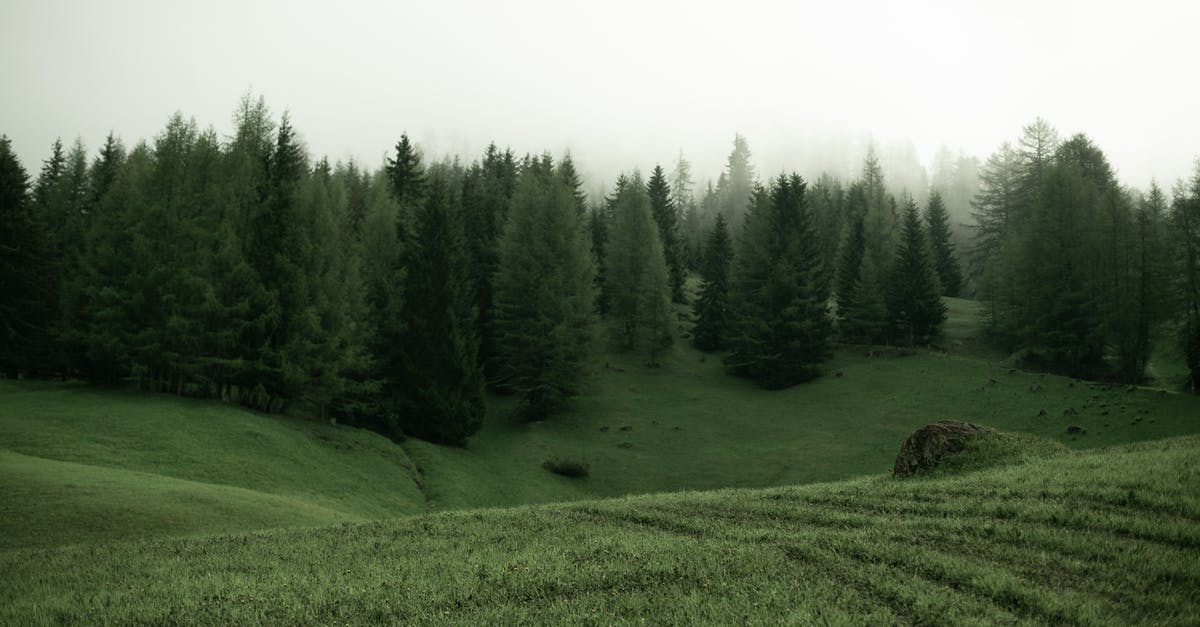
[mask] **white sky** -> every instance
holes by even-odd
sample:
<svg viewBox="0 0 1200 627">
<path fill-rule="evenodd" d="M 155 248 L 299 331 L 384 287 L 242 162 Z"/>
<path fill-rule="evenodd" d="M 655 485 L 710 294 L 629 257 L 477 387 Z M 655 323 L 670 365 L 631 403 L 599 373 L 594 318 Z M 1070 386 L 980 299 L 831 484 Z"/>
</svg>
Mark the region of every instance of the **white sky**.
<svg viewBox="0 0 1200 627">
<path fill-rule="evenodd" d="M 1153 177 L 1166 184 L 1187 175 L 1200 151 L 1200 2 L 912 1 L 733 2 L 513 1 L 330 2 L 0 0 L 0 132 L 8 135 L 32 176 L 57 135 L 69 143 L 77 134 L 93 152 L 111 128 L 129 145 L 158 133 L 176 109 L 226 136 L 238 97 L 249 91 L 263 95 L 275 113 L 287 109 L 315 156 L 358 159 L 374 167 L 405 130 L 428 154 L 461 153 L 473 159 L 491 139 L 521 152 L 570 149 L 593 187 L 624 169 L 670 163 L 682 148 L 700 177 L 716 177 L 736 131 L 746 135 L 762 173 L 795 168 L 808 176 L 861 159 L 867 133 L 885 143 L 910 139 L 926 164 L 941 144 L 984 158 L 1039 114 L 1066 135 L 1084 130 L 1103 148 L 1125 183 L 1142 187 Z"/>
</svg>

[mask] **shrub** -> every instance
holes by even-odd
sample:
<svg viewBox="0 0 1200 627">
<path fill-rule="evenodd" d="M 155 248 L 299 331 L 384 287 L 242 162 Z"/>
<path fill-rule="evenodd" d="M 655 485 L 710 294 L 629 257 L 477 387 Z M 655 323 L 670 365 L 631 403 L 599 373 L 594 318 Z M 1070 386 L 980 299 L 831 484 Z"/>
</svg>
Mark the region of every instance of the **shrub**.
<svg viewBox="0 0 1200 627">
<path fill-rule="evenodd" d="M 589 472 L 589 468 L 587 464 L 577 460 L 562 458 L 551 458 L 543 462 L 542 467 L 550 472 L 567 477 L 576 478 L 582 478 L 588 476 Z"/>
</svg>

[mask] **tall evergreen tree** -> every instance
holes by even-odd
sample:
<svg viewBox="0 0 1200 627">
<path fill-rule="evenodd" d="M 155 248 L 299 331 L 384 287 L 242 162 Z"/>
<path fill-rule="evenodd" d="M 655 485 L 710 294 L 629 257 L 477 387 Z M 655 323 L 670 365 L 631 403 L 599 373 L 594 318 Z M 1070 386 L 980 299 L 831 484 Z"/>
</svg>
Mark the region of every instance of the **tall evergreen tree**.
<svg viewBox="0 0 1200 627">
<path fill-rule="evenodd" d="M 623 187 L 618 187 L 612 203 L 612 224 L 606 247 L 605 264 L 609 314 L 613 322 L 617 344 L 623 350 L 634 350 L 645 353 L 651 365 L 657 365 L 659 356 L 673 341 L 669 277 L 660 236 L 652 214 L 651 202 L 640 174 L 634 173 Z"/>
<path fill-rule="evenodd" d="M 468 168 L 465 174 L 462 187 L 465 235 L 471 258 L 472 273 L 471 280 L 475 290 L 475 302 L 478 313 L 478 328 L 481 339 L 480 356 L 488 379 L 495 379 L 498 351 L 493 344 L 493 279 L 498 267 L 498 243 L 507 216 L 517 176 L 515 160 L 511 151 L 501 152 L 493 143 L 487 147 L 483 160 Z"/>
<path fill-rule="evenodd" d="M 961 289 L 962 277 L 959 265 L 955 256 L 947 212 L 940 192 L 935 190 L 931 193 L 925 216 L 925 222 L 928 228 L 929 240 L 933 252 L 934 264 L 943 295 L 950 296 L 957 296 Z"/>
<path fill-rule="evenodd" d="M 693 332 L 693 342 L 699 350 L 713 351 L 724 347 L 730 326 L 729 277 L 733 254 L 733 247 L 728 228 L 722 215 L 718 214 L 705 244 L 703 260 L 700 271 L 702 281 L 699 295 L 694 305 L 696 323 Z"/>
<path fill-rule="evenodd" d="M 31 206 L 28 175 L 13 151 L 8 136 L 0 136 L 0 291 L 4 296 L 0 300 L 0 372 L 12 379 L 35 366 L 28 361 L 45 352 L 45 345 L 49 340 L 44 329 L 48 306 L 45 285 L 48 280 L 48 251 L 44 232 Z"/>
<path fill-rule="evenodd" d="M 734 265 L 733 297 L 734 319 L 731 341 L 732 353 L 725 361 L 731 373 L 752 378 L 765 388 L 783 388 L 814 378 L 819 373 L 818 365 L 828 357 L 831 326 L 827 310 L 828 284 L 821 266 L 821 255 L 814 220 L 806 199 L 806 183 L 796 174 L 776 178 L 769 191 L 757 193 L 740 238 Z"/>
<path fill-rule="evenodd" d="M 652 214 L 657 225 L 669 274 L 669 282 L 672 301 L 679 303 L 684 302 L 683 284 L 685 275 L 684 254 L 680 237 L 677 208 L 670 194 L 670 187 L 662 166 L 656 166 L 647 184 L 647 190 L 650 200 Z"/>
<path fill-rule="evenodd" d="M 1198 163 L 1192 179 L 1186 184 L 1181 181 L 1173 191 L 1173 197 L 1170 221 L 1172 226 L 1174 250 L 1176 261 L 1174 272 L 1175 277 L 1176 307 L 1181 346 L 1188 372 L 1187 389 L 1193 393 L 1200 392 L 1200 163 Z"/>
<path fill-rule="evenodd" d="M 755 170 L 751 162 L 751 153 L 746 139 L 738 133 L 734 139 L 732 151 L 728 157 L 725 169 L 718 181 L 716 191 L 720 212 L 725 215 L 727 221 L 735 230 L 740 229 L 756 184 Z"/>
<path fill-rule="evenodd" d="M 915 202 L 910 199 L 906 203 L 903 213 L 900 239 L 889 276 L 887 302 L 892 334 L 897 340 L 908 344 L 923 343 L 940 334 L 940 328 L 946 317 L 946 307 L 940 297 L 941 291 L 938 281 L 934 262 L 931 256 Z"/>
<path fill-rule="evenodd" d="M 425 200 L 419 204 L 413 218 L 413 235 L 404 250 L 405 290 L 401 312 L 406 326 L 402 334 L 403 360 L 398 379 L 392 382 L 398 423 L 405 433 L 437 442 L 461 446 L 481 427 L 485 411 L 483 396 L 483 373 L 478 360 L 479 341 L 473 292 L 470 282 L 470 259 L 466 248 L 460 207 L 456 207 L 450 190 L 439 175 L 429 181 Z"/>
<path fill-rule="evenodd" d="M 409 140 L 408 135 L 403 133 L 395 148 L 396 154 L 395 158 L 389 157 L 385 169 L 393 193 L 402 206 L 411 210 L 421 200 L 425 185 L 424 174 L 420 157 L 415 147 Z"/>
<path fill-rule="evenodd" d="M 577 390 L 591 343 L 595 304 L 594 265 L 582 216 L 562 163 L 557 177 L 544 178 L 529 170 L 522 174 L 499 246 L 499 265 L 495 280 L 495 328 L 499 385 L 520 395 L 519 415 L 527 419 L 541 419 L 560 409 Z"/>
</svg>

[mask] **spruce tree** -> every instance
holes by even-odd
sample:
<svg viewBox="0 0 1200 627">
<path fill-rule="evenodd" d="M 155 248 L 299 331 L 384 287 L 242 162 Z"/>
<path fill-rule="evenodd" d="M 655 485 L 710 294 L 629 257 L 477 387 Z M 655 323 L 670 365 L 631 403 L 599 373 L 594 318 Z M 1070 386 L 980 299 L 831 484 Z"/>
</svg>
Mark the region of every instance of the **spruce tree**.
<svg viewBox="0 0 1200 627">
<path fill-rule="evenodd" d="M 650 199 L 652 214 L 657 225 L 669 274 L 669 281 L 672 301 L 679 303 L 684 302 L 683 286 L 685 273 L 682 244 L 680 234 L 677 209 L 664 171 L 661 166 L 656 166 L 647 184 L 647 192 Z"/>
<path fill-rule="evenodd" d="M 1180 347 L 1184 355 L 1187 372 L 1186 389 L 1194 394 L 1200 392 L 1200 163 L 1198 163 L 1192 179 L 1187 183 L 1180 181 L 1173 191 L 1173 196 L 1170 220 L 1172 228 L 1172 239 L 1175 262 L 1173 270 L 1176 311 L 1175 317 L 1178 325 Z"/>
<path fill-rule="evenodd" d="M 480 357 L 489 380 L 496 377 L 498 350 L 493 345 L 493 279 L 498 267 L 498 243 L 508 213 L 517 174 L 512 151 L 501 151 L 492 143 L 487 147 L 483 160 L 472 165 L 465 173 L 462 188 L 465 235 L 471 258 L 472 274 L 471 278 L 475 291 L 475 301 L 478 314 L 478 329 L 481 339 Z"/>
<path fill-rule="evenodd" d="M 499 386 L 521 396 L 517 413 L 524 419 L 541 419 L 561 409 L 569 397 L 576 393 L 591 346 L 595 297 L 595 272 L 588 237 L 564 161 L 557 177 L 543 178 L 528 170 L 521 177 L 499 245 L 499 265 L 495 280 L 495 345 L 497 352 Z"/>
<path fill-rule="evenodd" d="M 751 154 L 746 138 L 736 133 L 733 144 L 733 148 L 728 157 L 725 169 L 720 176 L 715 190 L 720 212 L 725 215 L 727 221 L 735 231 L 741 228 L 744 216 L 751 200 L 756 184 L 755 170 L 751 162 Z"/>
<path fill-rule="evenodd" d="M 814 222 L 806 197 L 806 184 L 800 176 L 794 174 L 777 178 L 769 190 L 756 193 L 741 236 L 734 265 L 733 295 L 734 320 L 731 336 L 732 353 L 725 362 L 731 373 L 752 378 L 765 388 L 774 389 L 787 387 L 813 378 L 819 374 L 818 365 L 828 357 L 831 326 L 827 310 L 828 284 L 821 266 L 821 255 Z"/>
<path fill-rule="evenodd" d="M 723 216 L 718 214 L 705 244 L 700 272 L 702 281 L 699 295 L 694 305 L 696 321 L 693 331 L 693 343 L 700 350 L 713 351 L 724 347 L 730 323 L 729 284 L 733 252 L 732 242 Z"/>
<path fill-rule="evenodd" d="M 436 174 L 429 180 L 425 196 L 413 215 L 412 235 L 404 249 L 405 287 L 401 312 L 405 327 L 401 335 L 403 357 L 397 379 L 391 382 L 398 424 L 404 433 L 441 443 L 463 446 L 469 437 L 481 427 L 485 411 L 483 396 L 483 373 L 478 361 L 479 341 L 473 290 L 470 281 L 470 260 L 464 237 L 461 211 L 444 180 Z"/>
<path fill-rule="evenodd" d="M 925 343 L 940 333 L 940 327 L 946 316 L 946 307 L 940 297 L 941 291 L 915 201 L 910 199 L 906 202 L 902 217 L 901 233 L 888 281 L 887 307 L 893 338 L 900 342 L 908 344 Z"/>
<path fill-rule="evenodd" d="M 954 253 L 954 246 L 952 242 L 948 216 L 940 192 L 936 191 L 931 193 L 925 217 L 936 270 L 943 296 L 957 296 L 961 289 L 962 277 L 958 262 Z"/>
<path fill-rule="evenodd" d="M 669 278 L 660 237 L 652 213 L 650 199 L 640 175 L 635 173 L 619 186 L 612 202 L 613 218 L 606 246 L 605 265 L 605 289 L 607 294 L 609 315 L 613 323 L 618 348 L 645 353 L 650 365 L 657 365 L 659 356 L 673 341 Z"/>
<path fill-rule="evenodd" d="M 36 344 L 48 342 L 45 331 L 45 322 L 48 312 L 47 293 L 44 286 L 48 280 L 48 251 L 44 232 L 35 215 L 30 201 L 28 175 L 13 151 L 8 136 L 0 136 L 0 291 L 4 296 L 0 300 L 0 372 L 12 379 L 34 367 L 28 360 L 46 352 Z"/>
<path fill-rule="evenodd" d="M 422 198 L 425 182 L 419 155 L 415 147 L 409 140 L 408 135 L 403 133 L 395 148 L 397 156 L 388 158 L 385 170 L 394 195 L 404 208 L 411 210 Z"/>
</svg>

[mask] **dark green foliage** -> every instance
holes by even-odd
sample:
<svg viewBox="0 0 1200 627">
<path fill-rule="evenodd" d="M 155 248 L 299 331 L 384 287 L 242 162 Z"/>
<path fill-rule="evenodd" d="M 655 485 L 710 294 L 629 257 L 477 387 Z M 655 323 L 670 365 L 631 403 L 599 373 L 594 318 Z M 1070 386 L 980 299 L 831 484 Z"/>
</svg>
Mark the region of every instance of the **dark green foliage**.
<svg viewBox="0 0 1200 627">
<path fill-rule="evenodd" d="M 0 301 L 0 373 L 11 378 L 39 367 L 36 361 L 39 348 L 47 342 L 45 322 L 50 311 L 46 284 L 51 279 L 46 238 L 42 223 L 38 219 L 30 202 L 28 176 L 13 151 L 8 136 L 0 136 L 0 294 L 4 294 Z"/>
<path fill-rule="evenodd" d="M 961 271 L 954 250 L 947 212 L 940 193 L 936 190 L 931 193 L 924 220 L 928 229 L 929 240 L 934 259 L 934 264 L 943 295 L 948 296 L 958 296 L 962 283 Z"/>
<path fill-rule="evenodd" d="M 465 445 L 467 438 L 481 427 L 485 410 L 483 399 L 483 373 L 478 360 L 479 341 L 473 290 L 470 280 L 470 261 L 463 232 L 461 209 L 444 181 L 435 175 L 429 182 L 425 200 L 418 206 L 413 218 L 413 235 L 404 248 L 405 290 L 401 310 L 405 328 L 401 335 L 403 356 L 398 375 L 390 384 L 399 426 L 408 434 L 446 444 Z"/>
<path fill-rule="evenodd" d="M 846 219 L 850 213 L 847 204 L 847 193 L 841 181 L 827 174 L 823 174 L 810 189 L 808 195 L 817 229 L 819 242 L 821 246 L 823 266 L 831 272 L 839 266 L 837 256 L 840 238 L 845 228 Z"/>
<path fill-rule="evenodd" d="M 731 373 L 752 378 L 765 388 L 783 388 L 814 378 L 819 373 L 818 365 L 828 357 L 831 326 L 827 311 L 828 285 L 822 268 L 820 246 L 817 240 L 815 223 L 806 199 L 806 183 L 796 174 L 776 178 L 769 191 L 761 190 L 756 194 L 740 238 L 734 265 L 732 292 L 734 319 L 730 341 L 733 352 L 725 361 Z"/>
<path fill-rule="evenodd" d="M 940 299 L 941 291 L 932 259 L 915 202 L 909 198 L 903 211 L 900 237 L 888 280 L 887 305 L 892 337 L 898 341 L 907 344 L 923 344 L 940 334 L 940 328 L 946 317 L 946 307 Z"/>
<path fill-rule="evenodd" d="M 556 169 L 556 173 L 562 182 L 571 193 L 575 207 L 581 216 L 586 216 L 588 205 L 586 197 L 582 189 L 582 182 L 575 167 L 571 156 L 568 152 L 563 158 Z M 515 178 L 512 183 L 515 187 Z"/>
<path fill-rule="evenodd" d="M 1170 221 L 1172 225 L 1175 263 L 1172 274 L 1177 297 L 1174 301 L 1173 307 L 1179 330 L 1180 343 L 1188 372 L 1187 388 L 1193 393 L 1200 392 L 1200 164 L 1198 164 L 1192 179 L 1188 185 L 1181 183 L 1174 191 Z"/>
<path fill-rule="evenodd" d="M 411 143 L 405 133 L 401 137 L 395 148 L 397 156 L 388 158 L 385 170 L 392 192 L 404 208 L 411 210 L 421 199 L 424 191 L 425 183 L 423 171 L 420 162 L 420 157 L 415 147 Z"/>
<path fill-rule="evenodd" d="M 664 171 L 661 166 L 656 166 L 647 184 L 647 192 L 649 196 L 652 214 L 657 225 L 662 244 L 665 261 L 668 269 L 671 297 L 674 302 L 680 303 L 684 302 L 683 285 L 685 275 L 684 254 L 678 221 L 678 212 Z"/>
<path fill-rule="evenodd" d="M 542 465 L 543 468 L 553 473 L 570 478 L 583 478 L 589 476 L 589 468 L 588 464 L 574 459 L 564 458 L 552 458 L 544 461 Z"/>
<path fill-rule="evenodd" d="M 522 174 L 499 245 L 499 265 L 495 280 L 495 339 L 498 385 L 521 396 L 518 412 L 525 419 L 541 419 L 560 409 L 577 390 L 589 352 L 594 321 L 595 271 L 583 219 L 560 165 L 560 176 L 545 177 L 530 169 Z"/>
<path fill-rule="evenodd" d="M 702 282 L 699 296 L 694 305 L 696 321 L 693 331 L 693 342 L 699 350 L 713 351 L 724 347 L 730 324 L 729 277 L 733 254 L 732 242 L 723 216 L 718 214 L 704 247 L 704 254 L 700 272 Z"/>
<path fill-rule="evenodd" d="M 861 180 L 850 185 L 846 196 L 847 220 L 844 234 L 838 251 L 836 281 L 838 335 L 843 342 L 856 343 L 874 343 L 883 341 L 886 328 L 886 308 L 883 297 L 882 278 L 874 259 L 866 255 L 866 241 L 865 218 L 868 210 L 866 186 Z"/>
<path fill-rule="evenodd" d="M 493 307 L 494 292 L 493 281 L 499 262 L 499 241 L 509 210 L 517 179 L 517 167 L 512 151 L 501 152 L 493 143 L 486 150 L 483 160 L 472 165 L 464 174 L 462 189 L 465 236 L 471 259 L 471 279 L 475 292 L 475 303 L 478 313 L 478 332 L 481 338 L 480 357 L 489 380 L 495 379 L 499 353 L 493 342 L 495 335 L 492 330 L 494 316 Z"/>
<path fill-rule="evenodd" d="M 651 365 L 657 365 L 660 353 L 673 342 L 669 278 L 660 237 L 652 213 L 650 199 L 640 175 L 636 173 L 620 183 L 612 200 L 612 223 L 606 244 L 604 287 L 617 346 L 621 349 L 643 352 Z"/>
</svg>

